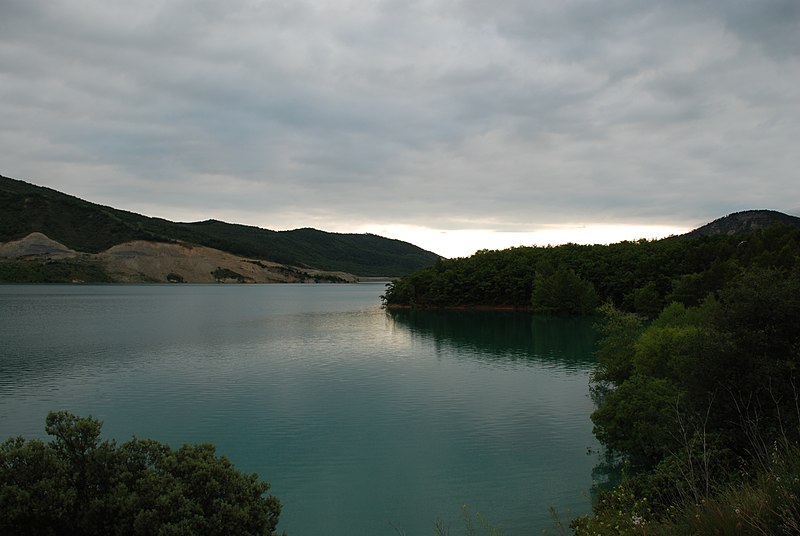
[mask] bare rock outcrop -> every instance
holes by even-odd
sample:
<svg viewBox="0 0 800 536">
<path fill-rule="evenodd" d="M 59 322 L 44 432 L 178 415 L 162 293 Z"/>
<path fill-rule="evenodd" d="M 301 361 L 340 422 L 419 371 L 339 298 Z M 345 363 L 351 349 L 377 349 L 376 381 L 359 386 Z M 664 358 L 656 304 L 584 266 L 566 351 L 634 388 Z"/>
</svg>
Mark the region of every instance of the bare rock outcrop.
<svg viewBox="0 0 800 536">
<path fill-rule="evenodd" d="M 0 243 L 0 258 L 15 259 L 41 258 L 45 257 L 54 258 L 62 258 L 77 257 L 79 253 L 71 249 L 39 232 L 34 232 L 21 239 L 4 243 Z"/>
<path fill-rule="evenodd" d="M 356 279 L 348 274 L 303 270 L 268 261 L 244 258 L 211 248 L 183 243 L 164 243 L 145 241 L 131 241 L 113 247 L 95 256 L 102 261 L 111 276 L 116 280 L 126 282 L 157 281 L 181 281 L 195 283 L 231 282 L 268 283 L 305 282 L 319 280 L 338 280 L 350 282 Z"/>
</svg>

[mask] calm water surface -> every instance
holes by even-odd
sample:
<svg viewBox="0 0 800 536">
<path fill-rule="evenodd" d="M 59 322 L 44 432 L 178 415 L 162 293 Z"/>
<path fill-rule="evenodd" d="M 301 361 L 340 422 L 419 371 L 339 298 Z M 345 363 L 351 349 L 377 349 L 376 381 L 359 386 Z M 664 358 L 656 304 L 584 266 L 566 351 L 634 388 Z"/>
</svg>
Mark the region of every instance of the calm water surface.
<svg viewBox="0 0 800 536">
<path fill-rule="evenodd" d="M 103 420 L 105 436 L 123 441 L 133 436 L 153 438 L 173 444 L 212 442 L 243 471 L 256 473 L 269 482 L 284 506 L 279 527 L 293 536 L 395 535 L 400 528 L 407 536 L 431 534 L 434 520 L 443 520 L 453 534 L 462 534 L 461 508 L 465 503 L 513 536 L 537 534 L 552 527 L 547 509 L 555 505 L 564 519 L 590 511 L 591 472 L 596 460 L 586 449 L 598 446 L 591 433 L 588 381 L 594 337 L 590 320 L 547 318 L 511 313 L 385 311 L 379 307 L 383 284 L 350 285 L 220 285 L 0 286 L 0 436 L 43 437 L 46 412 L 60 408 Z"/>
</svg>

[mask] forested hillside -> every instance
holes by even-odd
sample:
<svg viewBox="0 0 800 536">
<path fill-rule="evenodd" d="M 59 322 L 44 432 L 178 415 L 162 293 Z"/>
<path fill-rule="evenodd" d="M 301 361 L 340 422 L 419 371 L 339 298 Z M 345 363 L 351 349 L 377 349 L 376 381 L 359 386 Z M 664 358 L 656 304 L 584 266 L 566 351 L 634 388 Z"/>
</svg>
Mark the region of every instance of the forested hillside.
<svg viewBox="0 0 800 536">
<path fill-rule="evenodd" d="M 40 232 L 76 251 L 98 253 L 118 244 L 134 240 L 169 242 L 181 241 L 210 247 L 238 255 L 306 268 L 346 272 L 362 276 L 393 276 L 402 275 L 432 264 L 439 258 L 436 254 L 405 242 L 368 234 L 346 234 L 330 233 L 308 228 L 288 231 L 275 231 L 211 220 L 193 223 L 180 223 L 149 217 L 96 204 L 46 188 L 0 176 L 0 243 L 19 239 L 33 232 Z"/>
<path fill-rule="evenodd" d="M 468 258 L 440 260 L 432 266 L 398 279 L 387 288 L 385 299 L 387 306 L 438 307 L 490 307 L 528 309 L 539 312 L 578 314 L 592 311 L 599 304 L 610 302 L 622 310 L 654 317 L 668 302 L 677 301 L 688 306 L 696 305 L 710 292 L 718 291 L 744 268 L 755 266 L 792 270 L 800 263 L 800 227 L 778 225 L 745 234 L 682 236 L 653 241 L 624 242 L 608 245 L 583 245 L 569 244 L 552 247 L 524 247 L 495 251 L 480 251 Z"/>
</svg>

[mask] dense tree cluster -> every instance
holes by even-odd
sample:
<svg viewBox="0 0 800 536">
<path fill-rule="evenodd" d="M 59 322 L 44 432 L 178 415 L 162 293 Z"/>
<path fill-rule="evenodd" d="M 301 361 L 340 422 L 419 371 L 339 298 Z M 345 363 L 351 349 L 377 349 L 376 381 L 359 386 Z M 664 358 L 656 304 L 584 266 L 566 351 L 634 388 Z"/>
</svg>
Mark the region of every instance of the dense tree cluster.
<svg viewBox="0 0 800 536">
<path fill-rule="evenodd" d="M 48 414 L 46 430 L 54 439 L 50 442 L 12 438 L 0 444 L 0 534 L 58 535 L 63 534 L 99 535 L 128 534 L 155 535 L 274 535 L 281 507 L 277 498 L 266 494 L 270 486 L 255 475 L 246 475 L 236 470 L 226 458 L 216 456 L 214 447 L 206 444 L 175 449 L 153 440 L 134 439 L 117 446 L 116 442 L 100 440 L 101 422 L 91 418 L 80 418 L 65 412 Z"/>
<path fill-rule="evenodd" d="M 694 307 L 672 302 L 651 323 L 607 305 L 605 331 L 593 380 L 600 405 L 592 416 L 596 435 L 615 457 L 628 463 L 637 475 L 602 500 L 594 517 L 577 523 L 577 534 L 643 534 L 643 523 L 651 522 L 648 534 L 705 534 L 710 525 L 740 527 L 730 534 L 796 534 L 800 527 L 800 345 L 800 269 L 750 267 Z M 706 505 L 718 505 L 735 496 L 740 503 L 724 513 L 713 514 Z M 613 519 L 627 529 L 618 532 L 602 530 Z"/>
<path fill-rule="evenodd" d="M 594 416 L 599 438 L 613 449 L 628 454 L 646 465 L 657 462 L 670 453 L 679 450 L 684 437 L 672 432 L 688 425 L 684 418 L 702 416 L 705 429 L 723 437 L 723 443 L 736 455 L 741 456 L 789 431 L 785 428 L 787 419 L 796 428 L 800 423 L 796 404 L 800 395 L 800 309 L 800 277 L 798 273 L 771 269 L 756 269 L 743 273 L 714 296 L 693 308 L 675 302 L 664 309 L 654 321 L 646 325 L 631 315 L 617 311 L 607 311 L 614 317 L 608 325 L 607 339 L 599 353 L 599 364 L 594 377 L 603 401 Z M 661 434 L 649 431 L 636 432 L 642 427 L 657 426 L 665 431 Z"/>
<path fill-rule="evenodd" d="M 577 315 L 584 315 L 593 312 L 597 304 L 598 298 L 593 284 L 580 278 L 572 269 L 561 267 L 554 270 L 541 270 L 536 273 L 532 290 L 531 306 L 534 312 L 549 313 L 561 313 Z"/>
<path fill-rule="evenodd" d="M 698 305 L 709 292 L 717 292 L 736 277 L 741 270 L 753 267 L 791 269 L 800 264 L 800 229 L 781 225 L 746 235 L 722 235 L 670 238 L 654 241 L 641 241 L 591 246 L 570 244 L 553 247 L 522 247 L 496 251 L 483 250 L 467 258 L 441 260 L 434 265 L 398 279 L 387 287 L 385 302 L 390 306 L 435 307 L 490 306 L 579 314 L 595 303 L 610 302 L 623 311 L 636 313 L 652 318 L 666 305 L 674 301 L 690 306 Z"/>
</svg>

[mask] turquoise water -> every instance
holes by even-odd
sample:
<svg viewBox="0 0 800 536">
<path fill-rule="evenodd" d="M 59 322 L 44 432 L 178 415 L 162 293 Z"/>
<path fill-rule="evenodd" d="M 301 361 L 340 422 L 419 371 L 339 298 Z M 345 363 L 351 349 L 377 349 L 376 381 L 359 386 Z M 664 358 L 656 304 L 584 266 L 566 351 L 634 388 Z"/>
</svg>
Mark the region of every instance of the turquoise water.
<svg viewBox="0 0 800 536">
<path fill-rule="evenodd" d="M 591 470 L 597 460 L 586 451 L 597 446 L 591 432 L 588 382 L 594 338 L 590 320 L 547 318 L 515 313 L 404 311 L 389 312 L 380 308 L 381 285 L 216 285 L 0 286 L 0 436 L 43 437 L 46 412 L 60 408 L 103 420 L 105 436 L 123 441 L 133 436 L 150 437 L 176 445 L 211 441 L 243 471 L 256 473 L 269 482 L 284 506 L 279 527 L 293 536 L 432 534 L 434 521 L 441 520 L 455 535 L 464 533 L 460 509 L 465 503 L 511 535 L 538 534 L 552 526 L 547 507 L 556 506 L 564 519 L 590 511 Z"/>
</svg>

